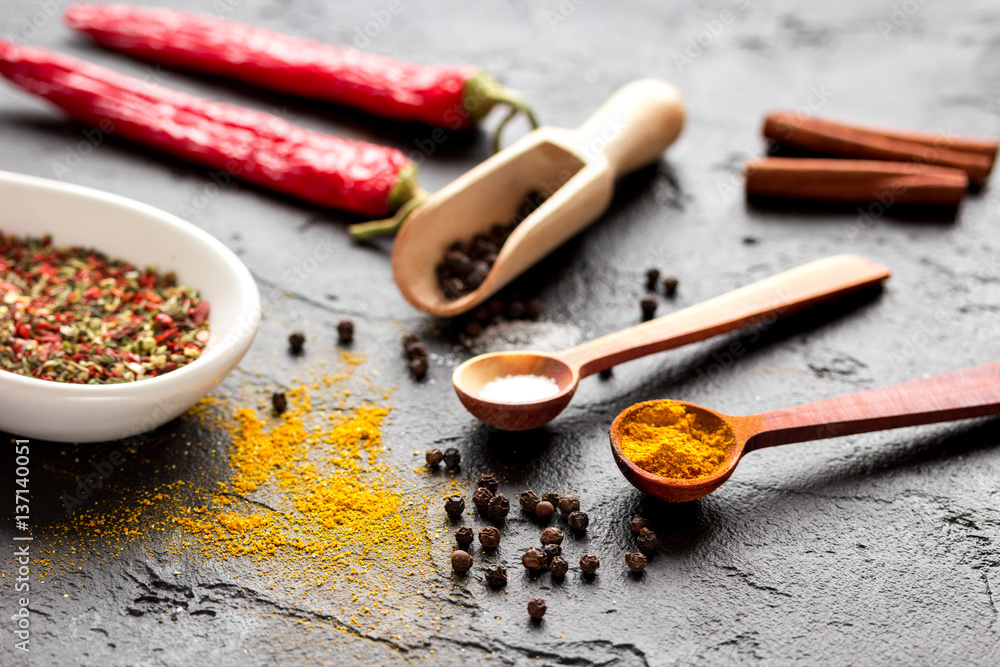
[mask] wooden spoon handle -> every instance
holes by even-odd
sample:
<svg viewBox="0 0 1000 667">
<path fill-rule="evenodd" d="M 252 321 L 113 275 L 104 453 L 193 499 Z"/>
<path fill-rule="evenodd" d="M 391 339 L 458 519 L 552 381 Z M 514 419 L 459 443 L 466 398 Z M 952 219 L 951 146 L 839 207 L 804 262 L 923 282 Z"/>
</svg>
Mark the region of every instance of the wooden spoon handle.
<svg viewBox="0 0 1000 667">
<path fill-rule="evenodd" d="M 674 86 L 660 79 L 642 79 L 623 86 L 582 125 L 571 133 L 570 141 L 575 152 L 583 156 L 588 163 L 603 154 L 610 164 L 616 178 L 655 161 L 675 140 L 682 130 L 685 116 L 682 98 Z"/>
<path fill-rule="evenodd" d="M 867 391 L 737 419 L 739 423 L 757 432 L 747 440 L 745 452 L 776 445 L 910 426 L 1000 414 L 1000 363 L 993 363 L 891 385 Z"/>
<path fill-rule="evenodd" d="M 769 318 L 777 318 L 844 294 L 875 285 L 889 277 L 889 269 L 860 256 L 845 254 L 822 259 L 784 272 L 702 303 L 625 330 L 610 334 L 563 352 L 560 356 L 569 364 L 580 368 L 581 378 L 630 360 L 708 338 Z"/>
</svg>

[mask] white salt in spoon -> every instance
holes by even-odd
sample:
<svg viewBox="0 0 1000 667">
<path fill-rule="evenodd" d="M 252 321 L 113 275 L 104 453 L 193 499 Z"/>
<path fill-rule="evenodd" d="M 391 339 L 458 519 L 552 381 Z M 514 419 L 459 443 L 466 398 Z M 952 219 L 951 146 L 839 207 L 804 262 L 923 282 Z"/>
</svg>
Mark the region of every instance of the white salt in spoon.
<svg viewBox="0 0 1000 667">
<path fill-rule="evenodd" d="M 463 405 L 477 418 L 497 428 L 515 431 L 540 427 L 556 417 L 568 404 L 582 378 L 627 361 L 715 336 L 753 323 L 767 317 L 780 317 L 848 293 L 879 284 L 891 275 L 889 269 L 857 255 L 839 255 L 806 264 L 702 303 L 560 352 L 509 351 L 480 355 L 461 364 L 453 373 L 453 385 Z M 537 395 L 533 400 L 497 400 L 483 394 L 485 388 L 498 379 L 504 379 L 508 389 L 520 392 L 540 384 L 523 376 L 538 376 L 549 379 L 558 389 L 553 395 Z"/>
</svg>

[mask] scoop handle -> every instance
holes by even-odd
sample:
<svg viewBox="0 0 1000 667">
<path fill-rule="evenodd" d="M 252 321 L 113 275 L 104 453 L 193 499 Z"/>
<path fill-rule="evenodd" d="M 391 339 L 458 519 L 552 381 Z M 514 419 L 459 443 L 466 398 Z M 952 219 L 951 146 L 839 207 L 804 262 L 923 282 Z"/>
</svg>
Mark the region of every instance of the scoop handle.
<svg viewBox="0 0 1000 667">
<path fill-rule="evenodd" d="M 742 423 L 751 425 L 758 432 L 747 440 L 745 452 L 776 445 L 933 423 L 1000 414 L 1000 363 L 992 363 L 924 378 L 899 383 L 867 391 L 737 419 Z"/>
<path fill-rule="evenodd" d="M 858 255 L 845 254 L 818 260 L 781 273 L 699 304 L 624 330 L 597 339 L 563 352 L 559 356 L 567 363 L 578 368 L 581 378 L 627 361 L 715 336 L 765 319 L 783 316 L 851 292 L 875 285 L 889 277 L 889 269 Z"/>
<path fill-rule="evenodd" d="M 653 162 L 674 142 L 683 128 L 685 113 L 681 95 L 673 85 L 662 80 L 649 78 L 631 82 L 620 89 L 610 98 L 582 125 L 573 131 L 569 140 L 574 150 L 590 163 L 603 154 L 611 166 L 616 178 Z"/>
</svg>

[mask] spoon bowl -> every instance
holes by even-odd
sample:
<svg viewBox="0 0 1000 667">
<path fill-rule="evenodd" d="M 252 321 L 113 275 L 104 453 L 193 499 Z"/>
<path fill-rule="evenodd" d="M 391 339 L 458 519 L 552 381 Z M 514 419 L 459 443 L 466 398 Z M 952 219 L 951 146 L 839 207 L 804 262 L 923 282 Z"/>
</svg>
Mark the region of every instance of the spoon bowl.
<svg viewBox="0 0 1000 667">
<path fill-rule="evenodd" d="M 671 502 L 683 502 L 697 499 L 712 493 L 731 477 L 742 457 L 752 451 L 773 446 L 904 427 L 1000 414 L 1000 363 L 992 363 L 807 404 L 749 416 L 731 416 L 691 403 L 675 401 L 715 430 L 727 431 L 729 445 L 724 459 L 709 475 L 692 479 L 665 477 L 643 470 L 625 456 L 622 450 L 622 438 L 626 424 L 642 420 L 643 412 L 664 401 L 649 401 L 631 406 L 620 413 L 611 426 L 610 441 L 613 456 L 621 472 L 632 485 L 651 496 Z"/>
<path fill-rule="evenodd" d="M 889 276 L 889 269 L 856 255 L 841 255 L 809 263 L 680 311 L 560 352 L 552 353 L 518 351 L 490 353 L 473 358 L 460 365 L 453 373 L 453 385 L 462 403 L 477 418 L 497 428 L 508 430 L 524 430 L 540 427 L 558 415 L 569 403 L 581 378 L 643 356 L 705 339 L 769 318 L 776 318 L 851 292 L 878 285 Z M 558 395 L 535 402 L 503 403 L 482 398 L 481 391 L 487 382 L 509 375 L 542 375 L 554 380 L 560 389 Z"/>
<path fill-rule="evenodd" d="M 497 352 L 478 356 L 465 362 L 456 369 L 453 375 L 453 385 L 460 400 L 467 410 L 482 421 L 503 430 L 519 431 L 540 427 L 553 419 L 569 404 L 579 383 L 578 371 L 557 356 L 541 352 Z M 484 386 L 491 381 L 510 375 L 533 375 L 547 377 L 555 381 L 559 388 L 557 395 L 538 401 L 521 403 L 492 401 L 481 398 L 480 394 Z"/>
</svg>

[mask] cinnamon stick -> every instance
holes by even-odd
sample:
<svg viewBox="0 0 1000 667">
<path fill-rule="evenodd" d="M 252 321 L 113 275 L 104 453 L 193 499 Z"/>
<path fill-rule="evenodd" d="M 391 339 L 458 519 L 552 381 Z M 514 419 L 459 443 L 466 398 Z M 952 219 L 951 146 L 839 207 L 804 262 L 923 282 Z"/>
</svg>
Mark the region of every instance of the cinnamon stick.
<svg viewBox="0 0 1000 667">
<path fill-rule="evenodd" d="M 968 187 L 968 176 L 963 170 L 921 164 L 885 161 L 812 158 L 780 158 L 772 157 L 747 162 L 745 168 L 746 192 L 748 196 L 783 198 L 822 201 L 859 203 L 880 202 L 886 206 L 894 204 L 955 206 L 959 204 Z"/>
<path fill-rule="evenodd" d="M 870 159 L 920 163 L 962 169 L 973 182 L 986 179 L 992 170 L 1000 143 L 995 139 L 964 137 L 868 128 L 811 118 L 788 112 L 773 112 L 765 117 L 763 136 L 781 145 L 827 154 L 859 159 Z"/>
</svg>

